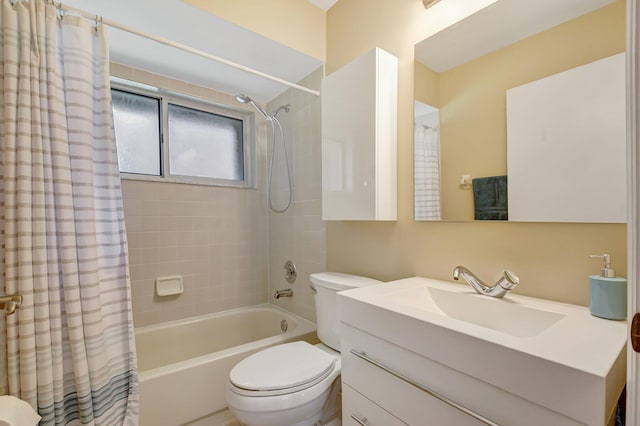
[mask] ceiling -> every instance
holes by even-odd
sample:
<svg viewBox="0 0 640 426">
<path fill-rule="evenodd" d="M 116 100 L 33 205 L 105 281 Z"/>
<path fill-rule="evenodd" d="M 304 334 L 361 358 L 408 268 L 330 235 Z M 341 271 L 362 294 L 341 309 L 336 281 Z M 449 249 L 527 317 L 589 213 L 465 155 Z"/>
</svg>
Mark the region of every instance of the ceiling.
<svg viewBox="0 0 640 426">
<path fill-rule="evenodd" d="M 338 0 L 308 0 L 309 2 L 326 11 L 332 7 Z"/>
<path fill-rule="evenodd" d="M 201 11 L 179 0 L 155 0 L 151 9 L 148 2 L 124 0 L 63 0 L 66 4 L 148 33 L 154 34 L 294 83 L 299 81 L 322 65 L 321 61 L 210 14 Z M 109 28 L 111 61 L 213 88 L 230 94 L 245 93 L 262 104 L 270 101 L 288 89 L 286 86 L 180 50 L 116 29 Z M 322 2 L 328 4 L 329 0 L 313 0 Z"/>
<path fill-rule="evenodd" d="M 415 45 L 415 59 L 437 72 L 442 72 L 528 37 L 592 11 L 613 2 L 615 0 L 502 0 L 494 3 Z M 447 2 L 442 2 L 432 8 L 445 6 Z"/>
</svg>

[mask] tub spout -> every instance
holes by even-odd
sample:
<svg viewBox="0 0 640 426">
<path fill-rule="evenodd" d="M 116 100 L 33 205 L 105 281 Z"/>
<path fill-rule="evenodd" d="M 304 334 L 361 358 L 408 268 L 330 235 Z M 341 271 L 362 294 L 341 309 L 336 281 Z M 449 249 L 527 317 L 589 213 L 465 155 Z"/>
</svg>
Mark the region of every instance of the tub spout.
<svg viewBox="0 0 640 426">
<path fill-rule="evenodd" d="M 274 297 L 276 300 L 281 298 L 282 297 L 292 297 L 293 295 L 293 290 L 290 288 L 287 289 L 275 291 Z"/>
</svg>

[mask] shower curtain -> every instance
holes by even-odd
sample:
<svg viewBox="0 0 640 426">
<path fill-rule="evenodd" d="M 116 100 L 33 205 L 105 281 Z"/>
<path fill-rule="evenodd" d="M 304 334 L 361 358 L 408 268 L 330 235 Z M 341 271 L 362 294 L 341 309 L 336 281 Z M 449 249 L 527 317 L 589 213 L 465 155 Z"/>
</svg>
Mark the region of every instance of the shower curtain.
<svg viewBox="0 0 640 426">
<path fill-rule="evenodd" d="M 104 27 L 76 16 L 60 16 L 56 8 L 42 0 L 17 1 L 1 0 L 0 53 L 0 199 L 5 293 L 23 295 L 23 306 L 7 320 L 7 355 L 10 393 L 29 402 L 43 418 L 41 424 L 133 425 L 137 423 L 138 402 L 136 365 L 127 256 L 127 247 L 112 118 L 107 40 Z"/>
<path fill-rule="evenodd" d="M 442 216 L 441 211 L 440 188 L 440 160 L 439 137 L 439 130 L 419 123 L 414 123 L 414 154 L 415 160 L 414 177 L 415 195 L 414 193 L 415 205 L 415 220 L 441 220 Z"/>
</svg>

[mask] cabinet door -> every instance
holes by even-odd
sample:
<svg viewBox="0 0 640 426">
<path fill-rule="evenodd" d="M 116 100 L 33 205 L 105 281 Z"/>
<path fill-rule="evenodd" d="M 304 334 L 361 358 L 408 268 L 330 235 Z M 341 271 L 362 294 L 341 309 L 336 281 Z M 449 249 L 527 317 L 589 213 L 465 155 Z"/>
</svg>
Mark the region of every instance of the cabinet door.
<svg viewBox="0 0 640 426">
<path fill-rule="evenodd" d="M 398 63 L 397 58 L 379 48 L 375 48 L 324 78 L 322 84 L 322 220 L 397 220 L 397 101 Z"/>
<path fill-rule="evenodd" d="M 369 426 L 402 426 L 407 425 L 356 391 L 348 385 L 342 384 L 342 402 L 343 426 L 362 426 L 363 424 Z"/>
</svg>

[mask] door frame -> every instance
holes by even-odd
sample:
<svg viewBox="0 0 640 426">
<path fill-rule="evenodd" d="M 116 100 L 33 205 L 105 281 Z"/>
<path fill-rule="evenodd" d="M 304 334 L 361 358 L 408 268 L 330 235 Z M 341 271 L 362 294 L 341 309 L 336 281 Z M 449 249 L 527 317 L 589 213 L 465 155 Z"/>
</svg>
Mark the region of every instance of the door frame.
<svg viewBox="0 0 640 426">
<path fill-rule="evenodd" d="M 628 271 L 628 329 L 631 330 L 631 322 L 635 313 L 640 311 L 640 291 L 638 287 L 640 280 L 640 269 L 638 263 L 638 256 L 640 252 L 640 213 L 638 209 L 640 197 L 640 186 L 638 170 L 640 163 L 640 152 L 638 148 L 638 139 L 640 128 L 640 118 L 638 114 L 640 99 L 640 67 L 638 67 L 640 39 L 640 28 L 638 28 L 639 12 L 638 0 L 627 0 L 626 28 L 627 40 L 626 48 L 627 136 L 627 147 L 628 219 L 627 223 Z M 627 351 L 627 384 L 626 425 L 640 426 L 640 355 L 635 353 L 628 338 Z"/>
</svg>

